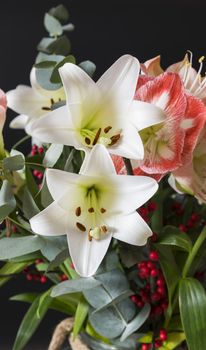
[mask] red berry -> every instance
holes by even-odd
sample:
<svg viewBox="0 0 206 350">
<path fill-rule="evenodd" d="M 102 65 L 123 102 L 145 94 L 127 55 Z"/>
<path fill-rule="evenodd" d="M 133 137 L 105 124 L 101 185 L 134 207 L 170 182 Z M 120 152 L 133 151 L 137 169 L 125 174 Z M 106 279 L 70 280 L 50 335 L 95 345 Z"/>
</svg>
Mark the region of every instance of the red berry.
<svg viewBox="0 0 206 350">
<path fill-rule="evenodd" d="M 32 150 L 37 150 L 38 148 L 36 144 L 33 144 L 32 146 Z"/>
<path fill-rule="evenodd" d="M 153 312 L 155 315 L 159 315 L 162 314 L 163 311 L 162 308 L 158 305 L 154 307 Z"/>
<path fill-rule="evenodd" d="M 167 333 L 166 329 L 160 329 L 159 335 L 159 339 L 163 341 L 166 341 L 167 339 Z"/>
<path fill-rule="evenodd" d="M 33 174 L 36 178 L 38 176 L 39 172 L 39 171 L 35 169 L 34 171 L 33 169 Z"/>
<path fill-rule="evenodd" d="M 157 339 L 156 341 L 155 339 L 154 345 L 155 349 L 157 349 L 162 346 L 162 341 Z"/>
<path fill-rule="evenodd" d="M 151 240 L 152 242 L 156 242 L 158 238 L 158 235 L 155 233 L 153 233 L 152 237 L 151 235 Z"/>
<path fill-rule="evenodd" d="M 41 275 L 40 282 L 44 284 L 45 282 L 46 284 L 47 280 L 46 276 L 43 275 L 42 277 Z"/>
<path fill-rule="evenodd" d="M 33 280 L 33 275 L 28 273 L 26 276 L 27 280 L 29 281 Z"/>
<path fill-rule="evenodd" d="M 143 344 L 142 343 L 141 350 L 149 350 L 150 348 L 150 344 L 145 344 L 147 343 Z"/>
<path fill-rule="evenodd" d="M 187 227 L 185 225 L 181 224 L 178 226 L 178 227 L 181 232 L 186 232 L 187 231 Z"/>
<path fill-rule="evenodd" d="M 157 277 L 159 273 L 159 270 L 157 269 L 152 269 L 150 272 L 150 276 L 155 277 Z"/>
<path fill-rule="evenodd" d="M 199 219 L 199 215 L 195 213 L 194 212 L 191 216 L 191 220 L 194 222 L 197 222 Z"/>
<path fill-rule="evenodd" d="M 164 279 L 160 277 L 159 277 L 156 282 L 157 286 L 160 287 L 164 287 L 165 285 Z"/>
<path fill-rule="evenodd" d="M 158 286 L 157 291 L 161 296 L 164 296 L 165 294 L 165 288 L 163 287 L 159 287 Z"/>
<path fill-rule="evenodd" d="M 142 308 L 143 307 L 145 303 L 141 300 L 140 300 L 136 302 L 136 304 L 138 308 Z"/>
<path fill-rule="evenodd" d="M 157 204 L 154 202 L 149 202 L 147 208 L 148 206 L 148 210 L 151 211 L 155 211 L 157 208 Z"/>
<path fill-rule="evenodd" d="M 32 156 L 35 156 L 36 155 L 36 151 L 34 150 L 32 150 L 31 153 Z"/>
<path fill-rule="evenodd" d="M 147 267 L 147 262 L 145 261 L 141 261 L 143 262 L 139 262 L 137 265 L 138 268 L 140 269 L 144 267 Z"/>
<path fill-rule="evenodd" d="M 161 295 L 157 292 L 154 292 L 153 294 L 152 292 L 151 299 L 154 303 L 155 302 L 160 300 L 161 299 Z"/>
<path fill-rule="evenodd" d="M 150 275 L 150 270 L 146 267 L 142 267 L 139 271 L 139 276 L 143 279 L 144 278 L 148 278 Z"/>
<path fill-rule="evenodd" d="M 143 302 L 146 303 L 150 301 L 150 299 L 149 295 L 145 290 L 141 290 L 140 293 L 141 297 Z"/>
<path fill-rule="evenodd" d="M 39 147 L 38 150 L 38 151 L 41 155 L 44 151 L 44 148 L 43 147 Z"/>
<path fill-rule="evenodd" d="M 40 181 L 43 177 L 43 173 L 39 172 L 37 176 L 37 177 Z"/>
<path fill-rule="evenodd" d="M 132 295 L 130 298 L 132 302 L 137 303 L 138 299 L 139 298 L 135 295 Z"/>
<path fill-rule="evenodd" d="M 149 255 L 150 260 L 154 261 L 158 261 L 159 260 L 159 256 L 157 251 L 151 251 Z"/>
<path fill-rule="evenodd" d="M 156 266 L 154 262 L 148 261 L 147 263 L 147 267 L 151 270 L 156 268 Z"/>
<path fill-rule="evenodd" d="M 163 301 L 161 304 L 161 306 L 164 311 L 167 310 L 168 306 L 168 302 L 167 301 Z"/>
</svg>

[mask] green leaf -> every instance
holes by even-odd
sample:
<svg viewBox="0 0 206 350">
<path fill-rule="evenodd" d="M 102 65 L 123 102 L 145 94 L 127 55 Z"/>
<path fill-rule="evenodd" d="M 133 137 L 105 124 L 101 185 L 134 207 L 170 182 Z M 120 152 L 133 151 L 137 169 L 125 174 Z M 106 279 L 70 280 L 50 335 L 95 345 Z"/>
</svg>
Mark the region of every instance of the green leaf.
<svg viewBox="0 0 206 350">
<path fill-rule="evenodd" d="M 48 13 L 46 13 L 44 19 L 44 25 L 47 31 L 49 32 L 50 36 L 60 36 L 63 32 L 61 23 L 54 17 Z"/>
<path fill-rule="evenodd" d="M 51 58 L 52 58 L 52 62 L 56 63 L 53 65 L 57 65 L 56 64 L 64 59 L 64 56 L 58 55 L 53 54 L 53 55 L 42 52 L 40 52 L 37 56 L 35 61 L 37 65 L 38 64 L 40 63 L 49 62 L 47 61 L 51 62 Z M 50 39 L 48 39 L 51 41 L 52 40 L 53 43 L 54 39 Z M 45 40 L 49 38 L 44 38 Z"/>
<path fill-rule="evenodd" d="M 12 189 L 10 183 L 6 180 L 4 180 L 0 191 L 0 221 L 4 220 L 15 208 L 16 207 L 16 203 L 15 199 L 13 195 Z"/>
<path fill-rule="evenodd" d="M 32 304 L 24 317 L 17 334 L 14 345 L 12 350 L 23 350 L 25 346 L 28 342 L 36 330 L 47 311 L 50 305 L 51 300 L 49 299 L 44 302 L 41 309 L 41 317 L 40 319 L 37 315 L 37 311 L 39 307 L 39 303 L 41 296 L 40 296 L 36 298 Z"/>
<path fill-rule="evenodd" d="M 92 62 L 88 60 L 86 61 L 84 61 L 79 64 L 79 68 L 80 66 L 90 77 L 94 77 L 93 76 L 96 70 L 96 65 Z"/>
<path fill-rule="evenodd" d="M 50 38 L 45 37 L 45 38 L 42 39 L 39 43 L 37 47 L 37 50 L 40 51 L 44 52 L 45 53 L 51 54 L 53 52 L 50 52 L 49 48 L 48 50 L 49 45 L 56 39 Z"/>
<path fill-rule="evenodd" d="M 42 240 L 41 241 L 42 244 L 40 249 L 42 254 L 50 261 L 54 260 L 58 254 L 62 251 L 68 246 L 66 236 L 56 237 L 50 237 L 42 236 L 38 238 Z"/>
<path fill-rule="evenodd" d="M 9 157 L 3 159 L 3 168 L 10 171 L 15 171 L 23 169 L 25 164 L 25 160 L 23 156 L 22 158 L 22 155 L 17 155 Z"/>
<path fill-rule="evenodd" d="M 183 326 L 189 350 L 201 350 L 206 349 L 206 334 L 205 330 L 206 320 L 206 294 L 204 289 L 200 282 L 193 278 L 185 278 L 180 281 L 179 290 L 179 301 L 180 313 Z"/>
<path fill-rule="evenodd" d="M 51 69 L 51 67 L 49 68 L 36 68 L 36 70 L 35 70 L 37 82 L 38 82 L 40 86 L 47 90 L 54 91 L 52 90 L 56 90 L 62 87 L 62 84 L 55 84 L 51 83 L 50 79 L 53 71 L 53 66 Z"/>
<path fill-rule="evenodd" d="M 68 36 L 64 35 L 52 41 L 47 48 L 47 52 L 52 54 L 66 56 L 71 52 L 71 45 L 70 40 L 66 37 Z"/>
<path fill-rule="evenodd" d="M 48 61 L 42 61 L 38 63 L 35 64 L 35 68 L 43 68 L 41 69 L 48 68 L 52 68 L 56 65 L 56 61 L 55 60 L 52 60 Z M 51 56 L 50 58 L 52 58 Z"/>
<path fill-rule="evenodd" d="M 182 332 L 171 332 L 173 333 L 168 333 L 168 337 L 166 341 L 164 342 L 164 346 L 160 347 L 159 350 L 172 350 L 177 348 L 177 346 L 181 344 L 185 339 L 185 334 Z"/>
<path fill-rule="evenodd" d="M 53 201 L 53 199 L 49 191 L 47 184 L 46 178 L 44 175 L 42 186 L 40 193 L 41 197 L 41 203 L 44 208 L 45 208 L 50 205 Z"/>
<path fill-rule="evenodd" d="M 76 60 L 74 56 L 72 55 L 70 55 L 66 57 L 60 62 L 56 65 L 52 73 L 51 78 L 50 77 L 51 82 L 56 84 L 61 82 L 61 78 L 59 72 L 59 68 L 63 66 L 66 63 L 71 63 L 75 64 L 76 62 Z"/>
<path fill-rule="evenodd" d="M 1 239 L 0 248 L 0 258 L 1 260 L 14 258 L 15 257 L 27 254 L 38 250 L 41 248 L 42 244 L 40 237 L 36 236 L 24 236 L 26 237 L 11 238 L 13 237 L 3 238 Z"/>
<path fill-rule="evenodd" d="M 26 180 L 27 186 L 33 197 L 35 197 L 39 191 L 39 189 L 36 182 L 35 181 L 31 171 L 28 166 L 27 168 L 26 166 Z"/>
<path fill-rule="evenodd" d="M 161 246 L 156 244 L 159 254 L 159 261 L 165 278 L 168 290 L 169 300 L 169 306 L 167 310 L 168 315 L 171 315 L 172 311 L 172 299 L 174 295 L 174 293 L 180 278 L 180 272 L 178 267 L 174 258 L 174 256 L 170 247 Z"/>
<path fill-rule="evenodd" d="M 68 258 L 69 254 L 68 248 L 66 248 L 57 255 L 54 260 L 52 260 L 48 266 L 47 271 L 50 271 L 57 267 L 62 263 Z"/>
<path fill-rule="evenodd" d="M 18 263 L 8 262 L 4 264 L 2 268 L 1 266 L 0 273 L 0 287 L 4 285 L 5 283 L 11 279 L 13 274 L 19 273 L 19 272 L 23 271 L 23 270 L 27 265 L 28 267 L 28 263 Z M 9 276 L 10 274 L 11 276 Z"/>
<path fill-rule="evenodd" d="M 160 239 L 158 239 L 158 244 L 167 245 L 171 245 L 176 246 L 188 252 L 190 252 L 192 248 L 192 243 L 189 237 L 186 233 L 180 232 L 179 229 L 173 226 L 169 226 L 164 227 L 163 231 L 160 237 Z"/>
<path fill-rule="evenodd" d="M 67 9 L 64 5 L 61 4 L 56 7 L 54 7 L 49 10 L 49 14 L 56 18 L 57 19 L 63 24 L 67 22 L 69 18 L 69 13 Z"/>
<path fill-rule="evenodd" d="M 81 292 L 88 289 L 91 289 L 100 285 L 102 283 L 101 282 L 92 277 L 88 277 L 90 278 L 79 278 L 75 280 L 71 280 L 63 282 L 53 288 L 51 295 L 53 297 L 59 296 L 60 295 L 72 293 L 77 292 Z"/>
<path fill-rule="evenodd" d="M 75 315 L 74 325 L 73 330 L 73 337 L 76 338 L 76 337 L 79 333 L 88 314 L 89 309 L 89 305 L 88 304 L 84 298 L 83 296 L 82 296 L 79 301 Z"/>
<path fill-rule="evenodd" d="M 51 306 L 50 305 L 52 301 L 52 297 L 50 296 L 51 292 L 51 288 L 45 292 L 40 296 L 39 303 L 37 310 L 37 317 L 40 319 L 42 319 L 44 315 L 45 309 L 45 305 Z"/>
<path fill-rule="evenodd" d="M 34 216 L 40 212 L 40 211 L 33 198 L 27 187 L 25 187 L 23 197 L 23 210 L 24 214 L 27 219 L 31 219 Z"/>
<path fill-rule="evenodd" d="M 53 167 L 56 163 L 60 157 L 62 153 L 63 149 L 64 146 L 61 144 L 51 144 L 47 151 L 46 152 L 43 160 L 43 164 L 47 167 Z"/>
<path fill-rule="evenodd" d="M 123 341 L 126 339 L 132 334 L 138 330 L 145 322 L 149 316 L 151 308 L 152 307 L 148 304 L 145 304 L 144 306 L 135 318 L 129 323 L 127 325 L 124 331 L 121 336 L 121 341 Z"/>
</svg>

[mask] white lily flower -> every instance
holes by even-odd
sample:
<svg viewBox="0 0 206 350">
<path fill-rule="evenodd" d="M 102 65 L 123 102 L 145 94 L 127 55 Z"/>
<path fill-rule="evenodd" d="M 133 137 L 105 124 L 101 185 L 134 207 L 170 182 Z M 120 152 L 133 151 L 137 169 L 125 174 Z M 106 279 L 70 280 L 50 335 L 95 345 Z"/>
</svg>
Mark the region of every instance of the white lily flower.
<svg viewBox="0 0 206 350">
<path fill-rule="evenodd" d="M 139 61 L 135 58 L 129 55 L 125 55 L 115 62 L 96 83 L 79 67 L 71 63 L 67 63 L 59 69 L 66 95 L 67 105 L 59 108 L 53 111 L 42 118 L 31 123 L 26 130 L 28 134 L 45 142 L 54 143 L 59 143 L 72 146 L 78 149 L 89 150 L 97 143 L 102 144 L 108 148 L 109 152 L 129 158 L 134 159 L 143 159 L 144 153 L 143 145 L 137 130 L 162 122 L 164 118 L 162 111 L 157 107 L 149 103 L 133 100 L 136 88 L 140 67 Z"/>
<path fill-rule="evenodd" d="M 64 100 L 65 102 L 65 96 L 63 87 L 57 90 L 46 90 L 41 87 L 38 83 L 36 79 L 35 68 L 32 68 L 30 75 L 31 86 L 21 85 L 17 86 L 16 89 L 7 92 L 6 94 L 8 103 L 8 107 L 20 114 L 11 121 L 10 126 L 11 128 L 20 129 L 24 129 L 28 123 L 32 120 L 40 117 L 46 114 L 51 110 L 51 106 L 55 103 Z"/>
<path fill-rule="evenodd" d="M 111 158 L 106 148 L 101 145 L 96 145 L 92 150 L 90 154 L 85 160 L 80 174 L 76 174 L 54 169 L 47 169 L 46 174 L 47 184 L 54 201 L 51 205 L 35 216 L 30 221 L 32 229 L 36 234 L 50 236 L 67 234 L 70 254 L 77 272 L 82 276 L 90 276 L 94 274 L 99 266 L 109 246 L 112 237 L 131 244 L 140 246 L 145 244 L 148 238 L 152 233 L 150 229 L 146 223 L 135 210 L 151 198 L 158 188 L 157 182 L 152 178 L 144 176 L 137 176 L 117 175 Z"/>
</svg>

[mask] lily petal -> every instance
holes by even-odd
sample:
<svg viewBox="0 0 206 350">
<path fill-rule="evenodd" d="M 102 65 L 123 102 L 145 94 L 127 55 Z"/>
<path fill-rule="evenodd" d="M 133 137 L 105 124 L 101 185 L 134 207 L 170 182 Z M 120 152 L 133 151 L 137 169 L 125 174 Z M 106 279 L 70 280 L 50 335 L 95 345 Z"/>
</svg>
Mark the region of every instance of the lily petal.
<svg viewBox="0 0 206 350">
<path fill-rule="evenodd" d="M 24 129 L 29 119 L 29 117 L 25 115 L 21 114 L 22 115 L 19 115 L 12 120 L 9 125 L 11 128 L 18 129 Z"/>
<path fill-rule="evenodd" d="M 47 114 L 39 119 L 33 121 L 26 126 L 26 132 L 32 136 L 37 138 L 45 142 L 52 143 L 56 143 L 68 145 L 76 147 L 81 147 L 81 144 L 78 143 L 75 134 L 73 126 L 69 112 L 67 106 L 63 106 Z"/>
<path fill-rule="evenodd" d="M 114 99 L 115 96 L 117 101 L 118 100 L 121 105 L 125 105 L 125 107 L 128 107 L 129 103 L 133 100 L 139 73 L 140 67 L 139 61 L 134 57 L 130 55 L 124 55 L 117 60 L 102 76 L 97 82 L 98 86 L 105 96 L 111 95 Z"/>
<path fill-rule="evenodd" d="M 152 236 L 152 231 L 146 223 L 137 212 L 135 212 L 128 215 L 117 217 L 116 218 L 115 228 L 117 228 L 117 232 L 114 233 L 113 237 L 117 239 L 130 244 L 135 245 L 141 246 L 146 244 L 148 237 Z"/>
<path fill-rule="evenodd" d="M 76 186 L 76 184 L 80 177 L 80 175 L 56 169 L 47 169 L 46 172 L 46 179 L 48 188 L 54 200 L 58 200 L 60 198 L 65 195 L 65 191 L 66 191 L 72 188 L 70 187 Z"/>
<path fill-rule="evenodd" d="M 31 229 L 32 227 L 33 233 L 34 232 L 40 235 L 52 236 L 55 235 L 64 235 L 66 232 L 68 228 L 68 217 L 65 211 L 60 207 L 58 205 L 56 202 L 54 202 L 41 212 L 30 219 Z"/>
<path fill-rule="evenodd" d="M 162 109 L 153 105 L 153 104 L 141 101 L 134 100 L 132 103 L 130 110 L 131 115 L 131 119 L 133 123 L 137 128 L 139 130 L 141 130 L 150 126 L 158 124 L 164 121 L 165 119 L 165 114 Z"/>
<path fill-rule="evenodd" d="M 94 275 L 97 270 L 107 251 L 111 240 L 112 236 L 111 234 L 105 235 L 105 237 L 99 241 L 94 239 L 91 241 L 88 240 L 88 236 L 85 232 L 71 231 L 67 235 L 70 254 L 76 270 L 80 276 L 84 277 L 88 277 Z"/>
<path fill-rule="evenodd" d="M 103 145 L 99 144 L 97 144 L 92 150 L 89 155 L 85 158 L 82 166 L 79 173 L 83 175 L 96 176 L 102 176 L 107 175 L 116 174 L 115 168 L 111 159 L 110 155 L 107 150 Z"/>
</svg>

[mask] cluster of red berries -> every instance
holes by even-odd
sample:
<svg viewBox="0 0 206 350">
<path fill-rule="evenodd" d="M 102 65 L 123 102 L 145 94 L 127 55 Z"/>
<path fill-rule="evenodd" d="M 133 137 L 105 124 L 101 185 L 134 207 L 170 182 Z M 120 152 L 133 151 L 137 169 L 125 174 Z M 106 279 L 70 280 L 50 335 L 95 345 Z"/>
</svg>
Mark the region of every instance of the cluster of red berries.
<svg viewBox="0 0 206 350">
<path fill-rule="evenodd" d="M 27 273 L 26 275 L 26 279 L 29 281 L 34 281 L 39 282 L 43 284 L 47 282 L 47 277 L 44 275 L 31 273 Z"/>
<path fill-rule="evenodd" d="M 42 172 L 35 169 L 34 171 L 33 169 L 33 173 L 34 177 L 41 181 L 43 178 L 44 174 Z"/>
<path fill-rule="evenodd" d="M 195 225 L 199 222 L 200 218 L 200 216 L 198 214 L 194 213 L 190 216 L 190 218 L 186 225 L 181 224 L 178 226 L 180 231 L 185 232 L 186 232 L 190 229 L 195 227 Z"/>
<path fill-rule="evenodd" d="M 41 147 L 39 147 L 35 144 L 33 144 L 32 147 L 31 152 L 31 156 L 34 156 L 38 154 L 43 154 L 44 153 L 44 149 L 41 145 Z"/>
<path fill-rule="evenodd" d="M 151 308 L 151 316 L 159 315 L 163 313 L 167 309 L 168 305 L 166 287 L 164 277 L 162 272 L 158 265 L 159 257 L 157 251 L 152 250 L 149 254 L 149 261 L 143 261 L 137 264 L 138 274 L 141 279 L 145 281 L 145 284 L 143 288 L 139 290 L 137 295 L 131 296 L 131 300 L 138 306 L 136 307 L 142 308 L 145 303 L 150 303 L 152 307 Z"/>
<path fill-rule="evenodd" d="M 139 214 L 141 215 L 143 219 L 147 222 L 149 221 L 150 214 L 157 210 L 157 204 L 155 202 L 151 201 L 145 206 L 143 206 L 138 209 Z"/>
<path fill-rule="evenodd" d="M 156 349 L 160 348 L 163 344 L 163 342 L 167 340 L 167 333 L 166 329 L 162 328 L 164 329 L 160 329 L 159 334 L 159 336 L 155 339 L 154 344 L 154 348 Z M 152 348 L 152 344 L 150 343 L 143 343 L 141 347 L 141 350 L 151 350 Z"/>
</svg>

